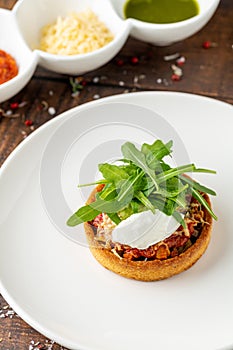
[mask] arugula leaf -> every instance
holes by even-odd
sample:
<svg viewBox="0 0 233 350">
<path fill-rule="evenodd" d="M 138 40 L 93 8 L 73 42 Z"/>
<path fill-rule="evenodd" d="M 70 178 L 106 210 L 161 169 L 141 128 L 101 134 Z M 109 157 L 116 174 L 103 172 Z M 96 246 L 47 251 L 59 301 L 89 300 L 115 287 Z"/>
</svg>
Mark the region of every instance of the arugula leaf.
<svg viewBox="0 0 233 350">
<path fill-rule="evenodd" d="M 96 193 L 96 197 L 97 199 L 100 198 L 104 200 L 109 200 L 115 198 L 117 195 L 116 187 L 114 185 L 110 184 L 107 185 L 103 188 L 101 192 Z"/>
<path fill-rule="evenodd" d="M 121 222 L 121 220 L 117 213 L 108 213 L 109 218 L 117 225 Z"/>
<path fill-rule="evenodd" d="M 70 226 L 75 226 L 80 224 L 84 222 L 87 222 L 93 220 L 96 216 L 100 214 L 100 211 L 96 210 L 88 205 L 86 205 L 82 207 L 71 216 L 67 221 L 67 225 Z"/>
<path fill-rule="evenodd" d="M 147 188 L 148 184 L 147 177 L 146 179 L 145 174 L 140 168 L 136 168 L 138 169 L 134 176 L 135 176 L 139 175 L 137 179 L 137 181 L 135 181 L 134 186 L 134 190 L 135 192 L 142 189 Z"/>
<path fill-rule="evenodd" d="M 122 152 L 125 158 L 132 161 L 132 162 L 140 168 L 151 178 L 156 189 L 158 189 L 157 179 L 155 174 L 152 169 L 149 168 L 146 162 L 145 155 L 136 148 L 133 143 L 127 142 L 122 146 Z"/>
<path fill-rule="evenodd" d="M 185 172 L 193 172 L 196 168 L 194 164 L 190 164 L 186 165 L 180 166 L 179 167 L 168 170 L 163 173 L 162 173 L 157 176 L 158 182 L 159 184 L 175 176 L 177 176 L 184 173 Z"/>
<path fill-rule="evenodd" d="M 157 140 L 151 145 L 144 143 L 142 146 L 141 151 L 145 154 L 146 158 L 146 161 L 149 167 L 154 170 L 157 168 L 160 163 L 160 162 L 164 156 L 172 154 L 171 153 L 171 148 L 173 143 L 174 142 L 170 141 L 166 144 L 164 144 L 161 140 Z"/>
<path fill-rule="evenodd" d="M 144 154 L 147 155 L 149 154 L 150 156 L 152 153 L 157 160 L 162 160 L 163 157 L 170 154 L 172 152 L 171 149 L 173 143 L 174 142 L 170 141 L 166 144 L 165 144 L 160 140 L 156 140 L 152 145 L 145 143 L 142 145 L 141 149 Z"/>
<path fill-rule="evenodd" d="M 181 175 L 179 176 L 182 182 L 186 183 L 192 187 L 190 188 L 193 188 L 199 191 L 212 195 L 216 196 L 216 192 L 211 189 L 207 187 L 202 185 L 199 183 L 198 182 L 186 177 L 186 176 Z"/>
<path fill-rule="evenodd" d="M 155 188 L 154 186 L 149 187 L 148 185 L 148 188 L 144 189 L 142 189 L 143 192 L 146 197 L 149 197 L 151 193 L 154 193 L 152 192 L 156 189 Z"/>
<path fill-rule="evenodd" d="M 91 183 L 84 184 L 80 184 L 77 186 L 78 188 L 90 186 L 95 185 L 101 184 L 105 184 L 108 182 L 106 180 L 102 179 L 103 180 L 99 180 Z"/>
<path fill-rule="evenodd" d="M 135 213 L 133 209 L 132 204 L 134 201 L 133 199 L 126 207 L 118 212 L 118 216 L 122 219 L 120 220 L 124 220 L 131 216 L 131 215 Z"/>
<path fill-rule="evenodd" d="M 116 184 L 124 179 L 127 179 L 129 176 L 127 172 L 122 168 L 121 168 L 118 166 L 106 163 L 102 163 L 104 164 L 99 164 L 99 170 L 102 174 L 105 179 L 109 182 L 114 183 Z"/>
<path fill-rule="evenodd" d="M 155 213 L 155 209 L 153 205 L 150 201 L 143 193 L 144 192 L 138 191 L 139 192 L 135 193 L 135 197 L 147 208 L 153 212 L 151 213 Z"/>
<path fill-rule="evenodd" d="M 118 195 L 113 199 L 109 200 L 103 199 L 99 196 L 96 201 L 91 203 L 90 205 L 92 208 L 97 210 L 101 212 L 110 213 L 116 213 L 122 209 L 132 200 L 134 191 L 133 186 L 130 180 L 125 180 Z"/>
<path fill-rule="evenodd" d="M 183 228 L 187 228 L 187 227 L 186 223 L 181 215 L 178 211 L 174 211 L 172 214 L 172 215 L 181 226 L 182 224 Z"/>
<path fill-rule="evenodd" d="M 155 195 L 157 196 L 151 196 L 150 199 L 151 202 L 154 206 L 157 209 L 169 216 L 174 212 L 176 205 L 176 203 L 170 199 L 168 199 L 159 195 Z"/>
<path fill-rule="evenodd" d="M 212 174 L 216 174 L 216 171 L 214 170 L 202 168 L 196 168 L 195 167 L 194 172 L 209 173 Z"/>
<path fill-rule="evenodd" d="M 182 192 L 188 189 L 188 184 L 187 184 L 183 186 L 173 190 L 169 189 L 161 188 L 157 191 L 155 193 L 161 194 L 162 196 L 171 198 L 176 197 Z"/>
<path fill-rule="evenodd" d="M 140 210 L 139 204 L 136 200 L 132 200 L 130 204 L 131 206 L 131 210 L 132 208 L 133 213 L 137 213 L 141 211 Z"/>
<path fill-rule="evenodd" d="M 187 209 L 188 204 L 189 204 L 186 199 L 185 196 L 185 195 L 183 192 L 180 194 L 175 198 L 170 198 L 176 205 L 178 207 L 182 208 Z"/>
<path fill-rule="evenodd" d="M 128 161 L 126 165 L 124 164 L 125 165 L 120 165 L 120 168 L 124 170 L 129 176 L 134 175 L 138 170 L 138 166 L 137 166 L 130 161 Z"/>
<path fill-rule="evenodd" d="M 155 167 L 157 168 L 154 169 L 156 173 L 164 172 L 171 169 L 170 165 L 166 164 L 164 161 L 160 161 L 159 168 Z"/>
<path fill-rule="evenodd" d="M 129 203 L 127 207 L 126 207 L 118 213 L 118 214 L 122 220 L 126 219 L 127 218 L 133 214 L 142 212 L 147 210 L 147 209 L 140 201 L 139 202 L 135 196 L 130 203 Z"/>
<path fill-rule="evenodd" d="M 199 203 L 203 205 L 210 214 L 216 221 L 217 219 L 217 217 L 212 210 L 207 202 L 204 198 L 197 190 L 193 189 L 192 194 L 193 192 L 193 197 L 197 199 Z"/>
<path fill-rule="evenodd" d="M 141 174 L 140 173 L 136 175 L 138 176 L 130 177 L 126 180 L 122 180 L 120 190 L 118 194 L 115 198 L 110 200 L 105 200 L 108 198 L 103 199 L 99 196 L 96 201 L 90 204 L 91 207 L 101 212 L 110 213 L 116 213 L 121 210 L 129 204 L 132 199 L 134 195 L 134 185 L 137 181 L 139 177 L 140 178 Z"/>
</svg>

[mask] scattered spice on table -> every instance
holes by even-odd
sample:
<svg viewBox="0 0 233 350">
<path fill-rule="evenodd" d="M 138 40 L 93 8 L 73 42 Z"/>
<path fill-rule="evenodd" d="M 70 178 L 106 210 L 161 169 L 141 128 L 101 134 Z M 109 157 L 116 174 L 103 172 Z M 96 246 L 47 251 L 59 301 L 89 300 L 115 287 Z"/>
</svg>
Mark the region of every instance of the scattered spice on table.
<svg viewBox="0 0 233 350">
<path fill-rule="evenodd" d="M 177 52 L 177 53 L 166 55 L 163 57 L 165 61 L 171 61 L 179 58 L 180 57 L 180 53 Z"/>
<path fill-rule="evenodd" d="M 18 118 L 22 116 L 18 109 L 20 109 L 27 105 L 28 102 L 27 101 L 23 101 L 21 102 L 12 102 L 9 107 L 9 108 L 6 109 L 0 108 L 0 117 L 9 118 Z"/>
<path fill-rule="evenodd" d="M 13 318 L 14 316 L 19 317 L 13 309 L 8 305 L 3 305 L 5 306 L 1 307 L 0 312 L 0 316 L 1 320 L 3 318 Z"/>
<path fill-rule="evenodd" d="M 92 83 L 96 83 L 94 84 L 99 83 L 100 79 L 97 75 L 96 77 L 93 77 L 92 81 L 94 82 Z"/>
<path fill-rule="evenodd" d="M 183 67 L 186 61 L 186 57 L 177 52 L 177 53 L 166 55 L 164 56 L 164 60 L 170 62 L 170 61 L 174 61 L 177 63 L 175 64 L 171 64 L 172 73 L 171 76 L 171 80 L 175 82 L 180 81 L 183 75 L 183 71 L 182 67 Z M 161 83 L 161 80 L 158 81 L 156 82 Z"/>
<path fill-rule="evenodd" d="M 105 81 L 109 78 L 107 76 L 103 75 L 99 76 L 94 76 L 92 79 L 92 83 L 97 84 L 103 81 Z M 84 80 L 80 83 L 84 86 L 85 86 L 89 83 L 85 80 Z M 84 83 L 86 84 L 83 84 Z"/>
<path fill-rule="evenodd" d="M 25 115 L 25 111 L 24 107 L 28 105 L 29 101 L 14 101 L 7 104 L 5 108 L 0 108 L 0 122 L 2 118 L 15 119 L 20 118 L 22 123 L 27 129 L 27 130 L 23 129 L 19 129 L 19 132 L 22 136 L 24 140 L 27 137 L 29 133 L 35 130 L 34 122 L 35 122 L 33 119 Z M 56 110 L 54 106 L 50 106 L 48 101 L 43 100 L 38 104 L 40 105 L 36 105 L 36 109 L 39 111 L 47 111 L 47 112 L 50 116 L 54 116 L 56 114 Z M 53 96 L 54 92 L 50 89 L 48 93 L 49 96 Z M 4 317 L 1 314 L 0 315 L 0 317 Z"/>
<path fill-rule="evenodd" d="M 10 108 L 13 110 L 18 109 L 19 105 L 19 103 L 18 102 L 14 102 L 10 104 Z"/>
<path fill-rule="evenodd" d="M 174 64 L 173 65 L 172 63 L 171 68 L 173 72 L 172 76 L 172 80 L 180 80 L 183 74 L 183 70 L 181 68 Z"/>
<path fill-rule="evenodd" d="M 156 83 L 160 85 L 161 84 L 165 85 L 163 86 L 167 86 L 171 85 L 170 80 L 169 82 L 166 78 L 162 78 L 160 77 L 156 79 Z"/>
<path fill-rule="evenodd" d="M 43 100 L 42 99 L 41 104 L 39 107 L 39 110 L 41 110 L 41 106 L 43 110 L 47 110 L 49 106 L 47 101 Z"/>
<path fill-rule="evenodd" d="M 181 80 L 181 76 L 174 73 L 173 73 L 171 77 L 172 80 L 175 81 L 180 81 Z"/>
<path fill-rule="evenodd" d="M 71 77 L 69 78 L 69 82 L 70 84 L 72 89 L 72 93 L 71 95 L 72 97 L 76 97 L 79 96 L 80 93 L 87 84 L 87 81 L 82 77 Z"/>
<path fill-rule="evenodd" d="M 48 109 L 48 111 L 49 115 L 54 116 L 56 113 L 56 109 L 54 107 L 50 106 Z"/>
<path fill-rule="evenodd" d="M 33 123 L 32 120 L 28 119 L 27 118 L 24 122 L 25 125 L 28 126 L 32 126 Z"/>
<path fill-rule="evenodd" d="M 0 109 L 0 117 L 9 118 L 16 118 L 20 117 L 20 114 L 18 113 L 13 113 L 13 111 L 9 109 L 5 110 L 1 108 Z"/>
<path fill-rule="evenodd" d="M 40 110 L 47 111 L 49 115 L 54 116 L 56 114 L 56 110 L 55 107 L 49 105 L 48 101 L 42 100 L 40 103 L 40 105 L 38 107 L 39 112 Z"/>
<path fill-rule="evenodd" d="M 41 342 L 34 342 L 33 339 L 30 343 L 28 350 L 52 350 L 54 343 L 54 341 L 48 341 L 47 339 L 46 343 L 42 344 Z"/>
<path fill-rule="evenodd" d="M 20 131 L 23 137 L 23 139 L 24 139 L 28 136 L 25 130 L 22 130 Z"/>
<path fill-rule="evenodd" d="M 138 64 L 139 62 L 139 58 L 137 56 L 133 56 L 132 58 L 131 56 L 130 62 L 134 65 Z"/>
<path fill-rule="evenodd" d="M 219 46 L 217 45 L 218 44 L 209 40 L 206 41 L 205 40 L 202 44 L 202 47 L 205 49 L 210 49 L 211 48 Z"/>
<path fill-rule="evenodd" d="M 141 86 L 140 82 L 146 78 L 146 75 L 144 74 L 138 74 L 140 75 L 135 75 L 133 79 L 133 82 L 134 86 L 138 87 L 139 89 Z"/>
<path fill-rule="evenodd" d="M 29 345 L 28 350 L 53 350 L 55 345 L 56 345 L 54 341 L 50 340 L 46 340 L 45 343 L 37 342 L 36 342 L 33 340 L 32 339 Z M 61 346 L 59 346 L 59 350 L 69 350 Z"/>
<path fill-rule="evenodd" d="M 186 58 L 183 56 L 179 56 L 181 57 L 177 58 L 176 63 L 178 66 L 183 66 L 186 61 Z"/>
</svg>

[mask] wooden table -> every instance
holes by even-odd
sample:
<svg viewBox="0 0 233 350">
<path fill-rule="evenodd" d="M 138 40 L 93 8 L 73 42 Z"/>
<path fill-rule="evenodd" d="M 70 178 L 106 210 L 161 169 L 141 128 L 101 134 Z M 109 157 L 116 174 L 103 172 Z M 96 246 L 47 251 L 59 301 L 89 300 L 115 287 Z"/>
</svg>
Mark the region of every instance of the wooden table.
<svg viewBox="0 0 233 350">
<path fill-rule="evenodd" d="M 233 0 L 222 0 L 216 13 L 209 23 L 200 32 L 188 39 L 168 47 L 156 47 L 130 38 L 117 56 L 110 62 L 101 68 L 78 78 L 82 86 L 78 95 L 72 97 L 72 90 L 69 76 L 60 75 L 38 68 L 28 85 L 17 95 L 10 100 L 0 105 L 2 110 L 6 117 L 0 117 L 0 166 L 7 157 L 21 141 L 42 124 L 66 110 L 89 101 L 106 96 L 135 91 L 156 90 L 182 91 L 211 97 L 233 104 Z M 35 331 L 16 315 L 0 295 L 0 349 L 8 350 L 45 349 L 62 350 L 61 346 L 50 341 Z M 165 60 L 165 56 L 174 54 L 178 53 L 187 59 L 182 67 L 183 75 L 180 81 L 173 81 L 171 65 L 176 60 Z M 12 0 L 0 0 L 0 7 L 11 9 L 16 1 Z M 207 41 L 211 42 L 211 47 L 207 49 L 202 46 Z"/>
</svg>

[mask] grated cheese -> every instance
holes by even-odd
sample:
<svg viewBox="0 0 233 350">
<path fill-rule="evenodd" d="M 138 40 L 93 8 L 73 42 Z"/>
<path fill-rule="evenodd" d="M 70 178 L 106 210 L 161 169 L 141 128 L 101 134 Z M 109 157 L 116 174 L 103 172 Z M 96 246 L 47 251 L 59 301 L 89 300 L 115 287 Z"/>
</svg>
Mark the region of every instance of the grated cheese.
<svg viewBox="0 0 233 350">
<path fill-rule="evenodd" d="M 40 44 L 40 49 L 49 53 L 60 55 L 71 55 L 88 53 L 96 50 L 104 46 L 113 40 L 113 35 L 103 22 L 101 22 L 97 16 L 92 10 L 89 9 L 85 11 L 77 13 L 72 13 L 65 17 L 59 16 L 55 23 L 49 24 L 42 28 Z"/>
</svg>

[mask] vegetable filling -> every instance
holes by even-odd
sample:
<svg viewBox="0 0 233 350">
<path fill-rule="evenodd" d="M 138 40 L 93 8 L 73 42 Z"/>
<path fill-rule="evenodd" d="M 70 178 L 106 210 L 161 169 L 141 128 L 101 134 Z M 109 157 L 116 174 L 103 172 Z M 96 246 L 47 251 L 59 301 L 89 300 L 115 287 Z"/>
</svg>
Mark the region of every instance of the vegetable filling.
<svg viewBox="0 0 233 350">
<path fill-rule="evenodd" d="M 95 219 L 88 223 L 94 228 L 94 240 L 104 248 L 107 249 L 120 258 L 136 261 L 161 260 L 172 258 L 179 255 L 189 248 L 193 244 L 196 242 L 202 231 L 204 224 L 207 224 L 205 220 L 205 214 L 200 203 L 196 199 L 192 197 L 189 207 L 185 215 L 184 220 L 186 225 L 185 229 L 181 224 L 179 227 L 172 235 L 162 241 L 150 246 L 146 249 L 141 249 L 133 248 L 129 246 L 112 241 L 111 236 L 112 232 L 117 225 L 104 213 L 99 214 Z"/>
</svg>

